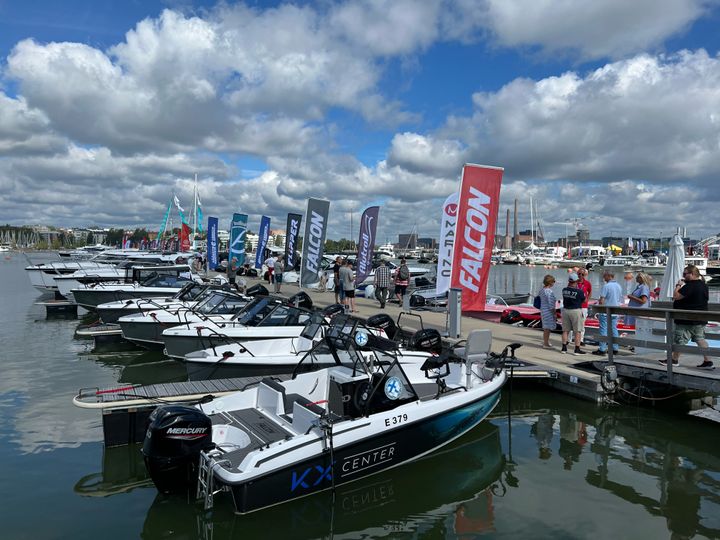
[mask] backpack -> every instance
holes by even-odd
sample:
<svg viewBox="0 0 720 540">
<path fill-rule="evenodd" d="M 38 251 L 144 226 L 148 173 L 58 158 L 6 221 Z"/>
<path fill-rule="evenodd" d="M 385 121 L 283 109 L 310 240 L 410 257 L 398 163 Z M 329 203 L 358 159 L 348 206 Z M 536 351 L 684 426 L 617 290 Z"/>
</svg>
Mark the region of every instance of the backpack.
<svg viewBox="0 0 720 540">
<path fill-rule="evenodd" d="M 533 307 L 537 309 L 540 309 L 541 307 L 541 299 L 539 295 L 538 295 L 534 297 L 533 303 Z"/>
<path fill-rule="evenodd" d="M 408 267 L 406 265 L 402 265 L 399 267 L 398 274 L 398 278 L 400 281 L 404 281 L 408 280 L 410 276 Z"/>
</svg>

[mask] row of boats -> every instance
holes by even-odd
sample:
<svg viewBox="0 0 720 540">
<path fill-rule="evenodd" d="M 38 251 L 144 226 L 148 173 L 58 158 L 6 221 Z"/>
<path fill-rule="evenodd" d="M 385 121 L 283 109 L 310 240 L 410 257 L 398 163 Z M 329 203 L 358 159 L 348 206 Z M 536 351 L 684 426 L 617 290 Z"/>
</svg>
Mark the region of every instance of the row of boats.
<svg viewBox="0 0 720 540">
<path fill-rule="evenodd" d="M 151 399 L 133 401 L 133 406 L 153 407 L 143 447 L 146 466 L 159 491 L 192 490 L 210 508 L 217 493 L 229 493 L 237 512 L 245 513 L 348 483 L 421 457 L 451 442 L 482 422 L 497 404 L 506 377 L 502 362 L 505 357 L 514 357 L 515 345 L 497 356 L 490 352 L 491 332 L 478 330 L 463 346 L 443 351 L 439 332 L 423 328 L 406 339 L 400 323 L 382 312 L 364 322 L 346 313 L 341 305 L 316 310 L 309 295 L 302 291 L 288 299 L 269 295 L 265 286 L 258 285 L 241 294 L 229 288 L 222 278 L 211 283 L 194 274 L 187 262 L 176 259 L 148 266 L 118 266 L 114 282 L 111 275 L 74 276 L 78 284 L 67 293 L 83 308 L 97 313 L 103 324 L 117 325 L 125 338 L 143 347 L 163 349 L 169 357 L 185 362 L 195 379 L 228 374 L 264 373 L 241 390 L 220 397 L 210 393 L 195 401 Z M 130 389 L 81 391 L 74 401 L 79 406 L 125 407 Z M 99 273 L 101 266 L 84 270 Z"/>
<path fill-rule="evenodd" d="M 617 255 L 602 246 L 581 246 L 572 248 L 568 257 L 564 251 L 559 251 L 557 246 L 531 249 L 516 252 L 506 251 L 494 252 L 493 259 L 494 264 L 514 264 L 543 265 L 569 268 L 582 267 L 598 271 L 611 270 L 615 272 L 644 272 L 651 275 L 661 275 L 665 273 L 667 260 L 667 256 L 656 250 L 644 250 L 637 254 L 627 255 Z M 686 264 L 692 264 L 698 267 L 702 275 L 706 275 L 708 264 L 708 259 L 702 256 L 692 255 L 685 255 Z"/>
</svg>

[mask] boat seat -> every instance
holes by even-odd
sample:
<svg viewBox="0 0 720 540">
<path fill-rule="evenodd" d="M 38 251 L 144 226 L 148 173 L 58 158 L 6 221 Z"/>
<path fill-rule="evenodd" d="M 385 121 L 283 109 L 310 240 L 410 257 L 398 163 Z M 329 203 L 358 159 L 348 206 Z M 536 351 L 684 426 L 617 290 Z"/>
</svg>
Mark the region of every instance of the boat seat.
<svg viewBox="0 0 720 540">
<path fill-rule="evenodd" d="M 492 343 L 492 332 L 488 329 L 475 329 L 470 332 L 466 341 L 465 347 L 459 347 L 455 349 L 455 353 L 467 362 L 471 363 L 482 362 L 486 360 L 490 351 Z"/>
<path fill-rule="evenodd" d="M 286 400 L 285 395 L 285 387 L 274 380 L 269 378 L 263 378 L 258 385 L 257 398 L 257 406 L 270 414 L 280 416 L 286 414 L 285 404 Z"/>
<path fill-rule="evenodd" d="M 319 419 L 325 414 L 325 410 L 317 405 L 311 402 L 302 396 L 297 395 L 298 399 L 295 399 L 292 403 L 292 428 L 299 433 L 304 434 L 312 427 L 318 424 Z"/>
</svg>

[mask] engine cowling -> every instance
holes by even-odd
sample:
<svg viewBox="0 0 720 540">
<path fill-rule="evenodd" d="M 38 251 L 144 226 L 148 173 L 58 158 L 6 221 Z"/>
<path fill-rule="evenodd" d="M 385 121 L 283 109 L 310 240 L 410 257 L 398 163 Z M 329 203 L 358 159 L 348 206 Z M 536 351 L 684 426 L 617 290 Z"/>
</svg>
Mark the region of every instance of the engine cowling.
<svg viewBox="0 0 720 540">
<path fill-rule="evenodd" d="M 165 405 L 157 408 L 150 416 L 142 451 L 147 469 L 158 490 L 163 493 L 181 491 L 196 486 L 197 470 L 200 452 L 213 448 L 211 419 L 196 408 L 180 405 Z"/>
<path fill-rule="evenodd" d="M 383 330 L 388 338 L 389 339 L 395 339 L 397 332 L 397 326 L 391 317 L 385 313 L 379 313 L 368 318 L 366 321 L 367 326 L 371 328 L 377 328 Z"/>
<path fill-rule="evenodd" d="M 442 353 L 442 338 L 438 330 L 429 328 L 426 328 L 418 331 L 409 338 L 407 347 L 411 350 L 422 351 L 438 354 Z"/>
</svg>

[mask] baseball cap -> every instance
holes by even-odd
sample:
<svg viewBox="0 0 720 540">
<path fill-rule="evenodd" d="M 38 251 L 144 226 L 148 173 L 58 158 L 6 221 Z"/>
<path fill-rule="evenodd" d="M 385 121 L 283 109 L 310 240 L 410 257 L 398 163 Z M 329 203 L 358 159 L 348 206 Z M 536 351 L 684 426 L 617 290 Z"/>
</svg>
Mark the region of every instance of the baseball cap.
<svg viewBox="0 0 720 540">
<path fill-rule="evenodd" d="M 572 282 L 580 280 L 579 279 L 578 274 L 574 272 L 569 274 L 569 281 L 573 281 Z"/>
</svg>

